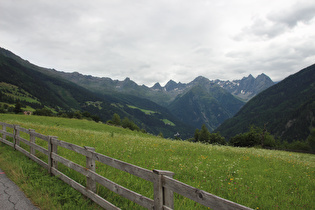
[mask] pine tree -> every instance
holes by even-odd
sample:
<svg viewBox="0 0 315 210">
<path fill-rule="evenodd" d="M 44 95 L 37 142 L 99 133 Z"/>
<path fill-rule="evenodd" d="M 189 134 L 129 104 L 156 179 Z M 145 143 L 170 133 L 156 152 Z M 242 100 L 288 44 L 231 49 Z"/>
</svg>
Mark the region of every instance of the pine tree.
<svg viewBox="0 0 315 210">
<path fill-rule="evenodd" d="M 195 131 L 194 136 L 194 140 L 197 141 L 199 140 L 199 135 L 200 133 L 198 127 Z"/>
<path fill-rule="evenodd" d="M 21 110 L 22 105 L 18 100 L 17 103 L 15 105 L 14 110 L 13 110 L 15 114 L 17 114 L 21 112 L 22 112 L 22 108 Z"/>
<path fill-rule="evenodd" d="M 116 113 L 115 112 L 112 119 L 112 123 L 115 125 L 119 125 L 117 126 L 121 125 L 121 121 L 120 116 Z"/>
<path fill-rule="evenodd" d="M 209 142 L 210 144 L 209 139 L 209 134 L 210 134 L 208 130 L 209 129 L 207 129 L 205 124 L 203 124 L 201 129 L 199 135 L 198 141 L 203 142 Z"/>
</svg>

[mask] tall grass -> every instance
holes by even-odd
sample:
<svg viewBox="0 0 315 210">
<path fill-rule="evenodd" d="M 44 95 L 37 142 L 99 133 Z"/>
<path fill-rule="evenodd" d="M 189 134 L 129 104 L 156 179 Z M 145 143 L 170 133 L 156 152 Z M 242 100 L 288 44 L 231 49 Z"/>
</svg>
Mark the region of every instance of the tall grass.
<svg viewBox="0 0 315 210">
<path fill-rule="evenodd" d="M 10 115 L 0 115 L 0 121 L 12 124 L 18 124 L 23 127 L 35 129 L 39 133 L 56 136 L 61 140 L 73 143 L 78 145 L 95 147 L 97 152 L 150 170 L 155 169 L 173 171 L 178 180 L 216 195 L 255 209 L 312 209 L 315 205 L 315 176 L 314 172 L 315 166 L 315 156 L 311 154 L 304 154 L 281 151 L 275 151 L 251 148 L 236 148 L 225 146 L 208 145 L 181 141 L 173 141 L 141 133 L 93 122 L 80 120 L 32 116 Z M 153 198 L 152 184 L 139 178 L 96 162 L 97 173 L 141 194 Z M 141 209 L 141 207 L 103 188 L 98 186 L 99 193 L 111 202 L 123 209 Z M 176 194 L 175 199 L 175 209 L 203 209 L 204 207 Z M 75 162 L 85 166 L 85 158 L 68 150 L 60 148 L 57 153 Z M 85 177 L 59 164 L 59 169 L 79 182 L 85 185 Z M 68 190 L 63 195 L 62 203 L 56 208 L 66 208 L 65 205 L 76 207 L 76 203 L 72 202 L 69 194 L 69 203 L 67 200 Z M 13 154 L 12 148 L 2 145 L 0 149 L 0 168 L 4 163 L 12 161 L 4 158 L 2 152 L 10 150 Z M 29 163 L 23 163 L 19 168 L 26 168 Z M 16 173 L 20 173 L 20 169 L 11 169 Z M 56 179 L 51 176 L 46 179 Z M 42 169 L 36 168 L 35 172 Z M 62 196 L 58 193 L 57 197 Z"/>
</svg>

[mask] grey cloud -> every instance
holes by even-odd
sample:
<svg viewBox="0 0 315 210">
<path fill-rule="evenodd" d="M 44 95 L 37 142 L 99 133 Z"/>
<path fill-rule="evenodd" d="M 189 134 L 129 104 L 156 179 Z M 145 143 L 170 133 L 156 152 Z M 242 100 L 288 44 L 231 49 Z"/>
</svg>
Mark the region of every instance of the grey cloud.
<svg viewBox="0 0 315 210">
<path fill-rule="evenodd" d="M 268 14 L 268 19 L 276 23 L 281 23 L 286 25 L 291 28 L 295 27 L 298 23 L 299 22 L 307 23 L 315 17 L 315 3 L 309 4 L 301 4 L 297 3 L 299 4 L 294 5 L 290 8 L 286 10 L 282 11 L 275 12 L 269 15 Z"/>
<path fill-rule="evenodd" d="M 184 0 L 161 0 L 157 1 L 137 0 L 132 1 L 124 0 L 107 1 L 99 0 L 90 1 L 82 0 L 53 1 L 37 0 L 28 1 L 14 0 L 0 0 L 0 33 L 2 46 L 38 65 L 65 71 L 77 71 L 81 73 L 107 77 L 120 80 L 128 77 L 141 84 L 153 84 L 157 82 L 164 83 L 171 79 L 176 81 L 187 82 L 200 75 L 204 75 L 212 79 L 234 79 L 256 71 L 268 73 L 269 69 L 285 69 L 285 64 L 296 66 L 297 62 L 306 63 L 304 58 L 313 59 L 309 55 L 314 55 L 314 33 L 307 24 L 313 23 L 314 2 L 307 6 L 303 3 L 297 6 L 285 8 L 272 6 L 278 4 L 266 5 L 265 0 L 255 1 L 235 1 L 223 0 L 218 2 L 198 0 L 194 1 Z M 306 35 L 300 36 L 304 31 L 298 33 L 293 29 L 301 22 L 305 23 Z M 242 31 L 235 37 L 245 42 L 236 42 L 229 38 L 243 27 Z M 284 5 L 291 5 L 293 0 L 280 0 Z M 272 41 L 281 43 L 273 46 L 267 46 Z M 287 31 L 291 32 L 292 39 L 287 39 Z M 251 14 L 257 14 L 256 18 L 249 20 Z M 298 41 L 302 36 L 305 42 Z M 272 57 L 278 57 L 272 61 Z M 274 13 L 269 12 L 274 9 Z M 309 0 L 300 0 L 304 2 Z"/>
<path fill-rule="evenodd" d="M 267 19 L 258 18 L 254 18 L 252 24 L 248 27 L 243 28 L 241 33 L 236 35 L 234 38 L 237 41 L 241 40 L 245 37 L 249 35 L 253 35 L 264 39 L 267 38 L 273 38 L 282 34 L 286 32 L 288 29 L 285 25 L 281 23 L 273 22 Z"/>
<path fill-rule="evenodd" d="M 308 4 L 303 3 L 299 3 L 290 7 L 286 9 L 278 10 L 268 14 L 264 17 L 257 17 L 253 18 L 251 25 L 243 28 L 241 33 L 234 36 L 234 40 L 239 41 L 243 40 L 249 35 L 253 35 L 260 38 L 264 39 L 268 39 L 273 38 L 285 33 L 296 26 L 300 22 L 307 24 L 315 17 L 315 3 Z"/>
</svg>

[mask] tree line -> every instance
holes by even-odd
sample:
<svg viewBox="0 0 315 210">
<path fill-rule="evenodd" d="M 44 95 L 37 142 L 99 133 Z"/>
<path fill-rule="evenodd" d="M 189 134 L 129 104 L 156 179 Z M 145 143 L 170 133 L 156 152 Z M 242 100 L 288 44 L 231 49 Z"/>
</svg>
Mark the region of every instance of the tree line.
<svg viewBox="0 0 315 210">
<path fill-rule="evenodd" d="M 120 116 L 116 113 L 114 113 L 112 119 L 107 121 L 107 125 L 108 124 L 116 126 L 120 126 L 126 129 L 129 129 L 133 131 L 139 131 L 145 133 L 147 132 L 143 129 L 140 129 L 135 123 L 125 116 L 123 120 L 121 120 Z"/>
<path fill-rule="evenodd" d="M 315 153 L 315 128 L 312 129 L 308 137 L 304 140 L 296 140 L 290 143 L 285 140 L 281 140 L 280 138 L 276 138 L 267 131 L 265 126 L 262 128 L 252 125 L 250 127 L 248 132 L 238 134 L 226 141 L 224 137 L 220 135 L 220 132 L 214 133 L 210 133 L 204 124 L 200 130 L 196 128 L 193 138 L 187 140 L 194 142 L 198 142 L 212 144 L 227 145 L 237 147 L 254 147 L 270 149 L 287 150 L 291 151 L 304 152 L 308 152 Z"/>
</svg>

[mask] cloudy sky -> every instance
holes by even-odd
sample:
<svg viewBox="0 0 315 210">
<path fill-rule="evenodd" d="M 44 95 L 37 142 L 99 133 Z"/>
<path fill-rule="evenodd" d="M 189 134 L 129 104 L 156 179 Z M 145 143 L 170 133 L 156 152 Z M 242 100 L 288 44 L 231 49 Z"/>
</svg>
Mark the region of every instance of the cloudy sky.
<svg viewBox="0 0 315 210">
<path fill-rule="evenodd" d="M 152 86 L 156 82 L 160 82 L 162 86 L 169 80 L 186 83 L 191 81 L 199 75 L 212 79 L 232 80 L 239 79 L 250 74 L 254 76 L 264 73 L 271 77 L 273 81 L 278 81 L 298 71 L 303 68 L 315 63 L 315 0 L 165 0 L 58 0 L 0 0 L 0 47 L 5 48 L 37 65 L 67 72 L 77 71 L 83 74 L 122 80 L 128 77 L 140 85 Z"/>
</svg>

